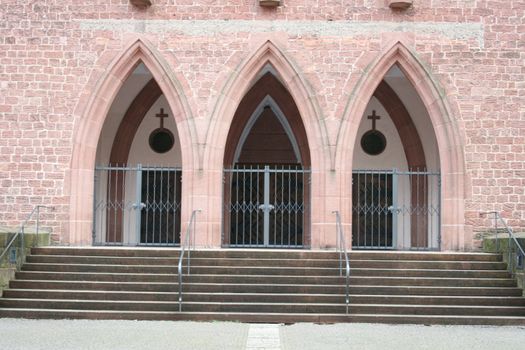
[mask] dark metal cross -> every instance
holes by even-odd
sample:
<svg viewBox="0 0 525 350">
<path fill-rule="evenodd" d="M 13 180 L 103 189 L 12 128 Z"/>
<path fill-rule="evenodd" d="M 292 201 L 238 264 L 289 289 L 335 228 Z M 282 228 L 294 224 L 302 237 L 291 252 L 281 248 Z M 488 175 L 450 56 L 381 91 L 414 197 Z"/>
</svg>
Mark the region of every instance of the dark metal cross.
<svg viewBox="0 0 525 350">
<path fill-rule="evenodd" d="M 163 108 L 161 108 L 160 111 L 160 113 L 156 114 L 156 117 L 160 118 L 160 129 L 164 129 L 164 118 L 168 117 L 168 114 L 165 114 Z"/>
<path fill-rule="evenodd" d="M 371 115 L 367 117 L 368 119 L 372 120 L 372 130 L 376 130 L 376 120 L 380 120 L 381 117 L 377 115 L 375 110 L 373 110 Z"/>
</svg>

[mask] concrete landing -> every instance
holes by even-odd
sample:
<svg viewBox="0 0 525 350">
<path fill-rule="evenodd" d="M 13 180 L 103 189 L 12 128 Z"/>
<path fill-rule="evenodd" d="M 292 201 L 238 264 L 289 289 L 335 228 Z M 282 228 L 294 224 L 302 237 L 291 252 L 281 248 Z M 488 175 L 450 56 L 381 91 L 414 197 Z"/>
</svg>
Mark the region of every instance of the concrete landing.
<svg viewBox="0 0 525 350">
<path fill-rule="evenodd" d="M 291 325 L 275 324 L 251 324 L 227 322 L 195 322 L 135 321 L 49 320 L 0 319 L 0 345 L 2 349 L 78 349 L 115 350 L 124 349 L 128 350 L 153 348 L 157 350 L 172 349 L 262 350 L 293 350 L 404 349 L 467 349 L 492 350 L 496 349 L 521 350 L 525 341 L 525 327 L 450 326 L 398 325 L 372 324 L 344 324 L 322 325 L 307 323 L 300 323 Z"/>
</svg>

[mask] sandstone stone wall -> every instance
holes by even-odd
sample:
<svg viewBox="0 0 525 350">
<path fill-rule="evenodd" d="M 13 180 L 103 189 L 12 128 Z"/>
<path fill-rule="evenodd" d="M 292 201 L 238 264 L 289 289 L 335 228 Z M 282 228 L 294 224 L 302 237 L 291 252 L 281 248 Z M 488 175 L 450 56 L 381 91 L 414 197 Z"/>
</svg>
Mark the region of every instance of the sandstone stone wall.
<svg viewBox="0 0 525 350">
<path fill-rule="evenodd" d="M 320 186 L 319 195 L 323 197 L 319 216 L 314 218 L 320 233 L 324 223 L 333 222 L 330 211 L 335 208 L 348 211 L 348 193 L 341 190 L 351 166 L 343 167 L 355 141 L 349 125 L 354 117 L 348 114 L 356 100 L 369 99 L 358 88 L 376 62 L 398 41 L 429 74 L 424 80 L 432 84 L 447 107 L 446 128 L 436 130 L 455 138 L 455 149 L 445 155 L 446 145 L 440 144 L 441 159 L 455 156 L 464 169 L 447 193 L 457 193 L 455 209 L 446 215 L 444 225 L 461 226 L 461 236 L 449 249 L 469 249 L 473 246 L 472 233 L 483 230 L 490 222 L 479 217 L 479 211 L 498 210 L 513 227 L 525 227 L 525 2 L 516 0 L 414 0 L 414 6 L 406 11 L 392 11 L 383 0 L 282 0 L 282 6 L 272 9 L 260 7 L 256 0 L 153 0 L 153 5 L 145 10 L 136 9 L 126 0 L 44 0 L 40 1 L 0 0 L 0 225 L 17 225 L 36 204 L 54 205 L 55 211 L 44 214 L 46 225 L 52 228 L 56 239 L 63 243 L 73 243 L 72 206 L 89 206 L 89 183 L 82 185 L 75 170 L 75 148 L 94 148 L 97 144 L 78 144 L 86 131 L 81 124 L 93 116 L 85 112 L 93 99 L 111 100 L 112 96 L 100 94 L 102 84 L 118 84 L 118 73 L 107 79 L 108 69 L 137 40 L 145 42 L 168 69 L 168 80 L 176 82 L 184 110 L 179 117 L 187 144 L 181 146 L 186 153 L 185 175 L 194 177 L 195 172 L 220 172 L 220 163 L 211 162 L 225 145 L 216 143 L 229 128 L 228 120 L 217 114 L 227 100 L 237 101 L 229 87 L 235 82 L 247 62 L 270 40 L 297 73 L 288 76 L 291 88 L 298 79 L 305 88 L 303 94 L 292 92 L 292 96 L 309 96 L 305 101 L 295 101 L 312 115 L 305 122 L 315 159 L 324 160 L 316 171 L 320 174 L 313 183 Z M 208 212 L 203 219 L 212 235 L 216 234 L 220 220 L 216 201 L 204 199 L 219 196 L 200 189 L 185 208 L 186 216 L 200 202 Z M 214 180 L 199 179 L 193 182 L 211 187 Z M 443 173 L 453 176 L 455 172 L 442 166 Z"/>
</svg>

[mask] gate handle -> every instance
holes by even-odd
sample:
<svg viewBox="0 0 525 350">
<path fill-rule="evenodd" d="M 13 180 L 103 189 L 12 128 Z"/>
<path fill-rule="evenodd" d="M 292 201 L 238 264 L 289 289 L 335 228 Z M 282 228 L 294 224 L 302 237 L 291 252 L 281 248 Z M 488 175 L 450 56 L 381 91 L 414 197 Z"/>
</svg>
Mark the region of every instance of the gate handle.
<svg viewBox="0 0 525 350">
<path fill-rule="evenodd" d="M 133 204 L 132 207 L 133 209 L 137 209 L 141 210 L 145 208 L 146 206 L 146 204 L 142 202 L 137 204 L 138 203 Z"/>
<path fill-rule="evenodd" d="M 268 204 L 269 205 L 264 204 L 260 204 L 258 208 L 261 210 L 265 211 L 269 211 L 268 212 L 274 209 L 275 208 L 274 205 Z"/>
<path fill-rule="evenodd" d="M 390 206 L 386 209 L 389 209 L 387 210 L 393 213 L 396 212 L 394 213 L 399 213 L 401 212 L 401 208 L 395 208 L 394 206 Z"/>
</svg>

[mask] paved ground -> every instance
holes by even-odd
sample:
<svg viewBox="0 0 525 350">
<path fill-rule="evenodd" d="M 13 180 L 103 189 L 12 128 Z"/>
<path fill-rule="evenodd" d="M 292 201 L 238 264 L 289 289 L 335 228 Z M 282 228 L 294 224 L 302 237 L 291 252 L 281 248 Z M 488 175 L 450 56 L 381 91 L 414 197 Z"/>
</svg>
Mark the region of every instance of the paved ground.
<svg viewBox="0 0 525 350">
<path fill-rule="evenodd" d="M 274 325 L 248 324 L 225 322 L 164 322 L 128 321 L 43 320 L 0 319 L 0 349 L 95 349 L 99 350 L 134 349 L 179 349 L 266 350 L 384 349 L 503 349 L 508 350 L 525 349 L 525 327 L 442 326 L 385 325 L 371 324 L 348 324 L 320 325 L 314 324 Z"/>
</svg>

